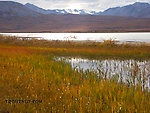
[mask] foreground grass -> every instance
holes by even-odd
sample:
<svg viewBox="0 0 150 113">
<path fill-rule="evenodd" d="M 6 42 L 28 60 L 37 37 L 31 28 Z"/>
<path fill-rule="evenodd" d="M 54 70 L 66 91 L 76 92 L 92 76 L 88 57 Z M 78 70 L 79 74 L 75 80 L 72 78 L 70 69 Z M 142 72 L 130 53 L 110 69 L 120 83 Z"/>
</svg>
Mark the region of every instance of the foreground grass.
<svg viewBox="0 0 150 113">
<path fill-rule="evenodd" d="M 5 113 L 5 112 L 16 113 L 22 112 L 23 113 L 36 113 L 63 112 L 72 113 L 97 112 L 109 113 L 112 112 L 127 112 L 131 113 L 135 112 L 148 113 L 150 110 L 150 94 L 146 88 L 143 92 L 140 85 L 128 87 L 127 85 L 121 83 L 117 83 L 116 81 L 98 78 L 96 74 L 89 72 L 84 73 L 73 70 L 69 64 L 59 61 L 54 61 L 50 51 L 45 51 L 45 48 L 40 47 L 40 48 L 25 47 L 20 47 L 6 44 L 0 45 L 0 112 Z M 6 103 L 6 100 L 10 99 L 11 100 L 43 100 L 38 103 L 12 103 L 14 102 Z"/>
</svg>

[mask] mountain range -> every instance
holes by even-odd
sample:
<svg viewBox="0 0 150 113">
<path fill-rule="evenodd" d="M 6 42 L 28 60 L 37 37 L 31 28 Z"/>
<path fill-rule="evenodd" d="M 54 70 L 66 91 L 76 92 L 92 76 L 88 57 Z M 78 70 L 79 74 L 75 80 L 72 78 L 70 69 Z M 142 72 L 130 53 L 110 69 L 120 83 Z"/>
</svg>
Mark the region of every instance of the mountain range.
<svg viewBox="0 0 150 113">
<path fill-rule="evenodd" d="M 97 33 L 104 32 L 150 32 L 150 4 L 146 3 L 139 3 L 139 2 L 125 6 L 121 7 L 110 8 L 102 12 L 101 11 L 95 12 L 97 11 L 91 11 L 83 9 L 53 9 L 49 9 L 47 10 L 28 3 L 24 5 L 17 2 L 7 1 L 0 1 L 0 32 L 32 32 L 46 32 L 50 33 L 51 32 L 55 33 L 60 32 L 91 32 Z"/>
<path fill-rule="evenodd" d="M 63 14 L 72 14 L 87 15 L 95 15 L 96 13 L 96 11 L 91 11 L 83 9 L 57 9 L 49 10 L 51 9 L 47 10 L 46 10 L 42 8 L 40 8 L 32 4 L 28 3 L 24 5 L 26 6 L 24 7 L 26 7 L 33 11 L 44 14 L 58 14 L 56 15 Z"/>
<path fill-rule="evenodd" d="M 102 12 L 100 10 L 99 12 L 86 10 L 84 9 L 79 10 L 77 9 L 61 9 L 47 10 L 40 8 L 32 4 L 28 4 L 30 3 L 25 4 L 26 7 L 36 12 L 44 14 L 72 14 L 87 15 L 102 15 L 117 16 L 128 16 L 140 18 L 142 17 L 143 18 L 150 18 L 150 4 L 147 3 L 137 2 L 136 3 L 129 5 L 121 7 L 110 8 Z"/>
<path fill-rule="evenodd" d="M 128 5 L 121 7 L 110 8 L 102 12 L 100 10 L 99 12 L 86 10 L 84 9 L 54 9 L 50 10 L 50 9 L 47 10 L 39 7 L 32 4 L 28 3 L 24 5 L 16 2 L 8 1 L 0 1 L 0 16 L 34 16 L 49 15 L 55 14 L 56 15 L 72 14 L 85 15 L 98 15 L 115 16 L 127 16 L 139 18 L 150 18 L 150 4 L 148 3 L 137 2 L 133 4 Z"/>
</svg>

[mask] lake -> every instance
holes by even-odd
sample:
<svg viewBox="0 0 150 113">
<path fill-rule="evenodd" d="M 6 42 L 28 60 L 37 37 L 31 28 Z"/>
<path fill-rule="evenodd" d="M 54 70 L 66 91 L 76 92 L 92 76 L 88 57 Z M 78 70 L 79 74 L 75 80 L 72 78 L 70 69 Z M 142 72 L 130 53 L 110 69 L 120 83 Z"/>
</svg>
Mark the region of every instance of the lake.
<svg viewBox="0 0 150 113">
<path fill-rule="evenodd" d="M 106 59 L 92 60 L 84 58 L 70 57 L 56 57 L 55 60 L 60 61 L 64 61 L 68 63 L 72 66 L 72 68 L 78 71 L 84 71 L 84 73 L 89 72 L 93 72 L 97 74 L 97 77 L 101 77 L 103 79 L 111 79 L 116 81 L 125 83 L 129 85 L 134 84 L 132 85 L 140 84 L 144 89 L 147 88 L 148 88 L 150 92 L 150 60 L 140 60 L 142 61 L 131 59 L 126 60 L 114 59 Z"/>
<path fill-rule="evenodd" d="M 111 39 L 118 41 L 125 42 L 150 42 L 150 33 L 148 32 L 142 32 L 138 33 L 0 33 L 0 34 L 5 35 L 15 36 L 22 37 L 34 37 L 43 38 L 49 40 L 72 40 L 81 41 L 85 40 L 96 41 L 101 41 Z M 74 38 L 75 37 L 77 38 Z"/>
</svg>

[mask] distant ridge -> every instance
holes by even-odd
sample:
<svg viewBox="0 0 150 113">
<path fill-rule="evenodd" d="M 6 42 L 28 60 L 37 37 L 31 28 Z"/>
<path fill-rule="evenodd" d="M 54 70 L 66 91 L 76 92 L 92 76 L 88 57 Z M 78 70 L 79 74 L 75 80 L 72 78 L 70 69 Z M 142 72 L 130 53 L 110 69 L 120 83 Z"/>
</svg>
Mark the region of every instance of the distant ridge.
<svg viewBox="0 0 150 113">
<path fill-rule="evenodd" d="M 24 5 L 26 6 L 26 7 L 36 12 L 38 12 L 44 14 L 72 14 L 87 15 L 94 15 L 98 12 L 94 11 L 90 11 L 82 9 L 54 9 L 52 10 L 48 9 L 50 10 L 46 10 L 42 8 L 41 8 L 29 3 L 28 3 Z"/>
<path fill-rule="evenodd" d="M 40 8 L 32 4 L 28 3 L 24 5 L 26 6 L 25 7 L 36 12 L 44 14 L 59 14 L 55 11 L 57 10 L 46 10 L 42 8 Z"/>
<path fill-rule="evenodd" d="M 36 16 L 34 17 L 38 16 L 42 15 L 41 14 L 37 12 L 34 12 L 34 11 L 27 8 L 23 5 L 19 3 L 10 1 L 0 1 L 0 16 L 5 16 L 3 17 L 12 16 Z"/>
<path fill-rule="evenodd" d="M 129 5 L 121 7 L 110 8 L 104 11 L 101 15 L 117 16 L 128 16 L 140 18 L 150 18 L 150 4 L 146 3 L 136 2 L 136 3 Z"/>
<path fill-rule="evenodd" d="M 116 16 L 128 16 L 140 18 L 150 18 L 150 5 L 149 3 L 137 2 L 136 3 L 121 7 L 110 8 L 106 10 L 103 12 L 89 11 L 82 9 L 81 10 L 75 9 L 61 9 L 47 10 L 40 8 L 32 4 L 26 3 L 28 4 L 25 4 L 26 7 L 36 12 L 38 12 L 44 14 L 60 14 L 58 15 L 65 14 L 72 14 L 87 15 L 101 15 Z"/>
</svg>

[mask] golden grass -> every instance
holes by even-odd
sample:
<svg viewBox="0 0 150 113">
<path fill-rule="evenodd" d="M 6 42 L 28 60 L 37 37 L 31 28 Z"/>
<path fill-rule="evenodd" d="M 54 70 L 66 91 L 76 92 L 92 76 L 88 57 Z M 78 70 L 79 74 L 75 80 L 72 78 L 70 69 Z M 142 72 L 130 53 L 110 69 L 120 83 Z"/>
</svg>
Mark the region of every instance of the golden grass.
<svg viewBox="0 0 150 113">
<path fill-rule="evenodd" d="M 117 44 L 115 41 L 111 40 L 106 40 L 103 42 L 84 41 L 79 42 L 71 41 L 57 41 L 59 40 L 54 41 L 40 40 L 27 38 L 23 38 L 7 36 L 0 36 L 0 45 L 7 46 L 23 47 L 30 48 L 47 52 L 49 52 L 55 55 L 70 56 L 76 56 L 92 58 L 106 57 L 121 58 L 126 59 L 124 58 L 142 59 L 146 59 L 150 57 L 150 44 L 143 43 L 139 44 L 138 43 L 132 44 L 127 43 L 123 44 Z"/>
<path fill-rule="evenodd" d="M 142 112 L 148 113 L 150 110 L 150 94 L 146 88 L 143 92 L 140 85 L 128 87 L 124 84 L 111 80 L 105 79 L 105 80 L 98 78 L 96 74 L 89 72 L 85 74 L 83 71 L 79 72 L 72 69 L 70 65 L 64 62 L 60 61 L 54 61 L 51 52 L 58 51 L 56 52 L 62 51 L 62 48 L 58 49 L 54 48 L 53 47 L 51 51 L 50 48 L 34 47 L 30 47 L 26 46 L 22 47 L 18 46 L 13 46 L 13 44 L 7 44 L 3 43 L 0 47 L 0 112 L 5 113 L 5 112 L 16 113 L 44 113 L 55 112 L 79 113 L 90 112 L 100 112 L 104 113 L 117 112 L 126 113 L 124 112 L 135 113 L 135 112 L 144 113 Z M 33 100 L 35 99 L 42 100 L 42 103 L 6 103 L 6 100 Z M 66 48 L 65 49 L 67 52 L 78 51 L 78 49 Z M 79 50 L 81 53 L 86 51 L 86 49 L 84 48 Z M 88 52 L 89 54 L 93 52 L 92 50 L 87 50 Z"/>
</svg>

